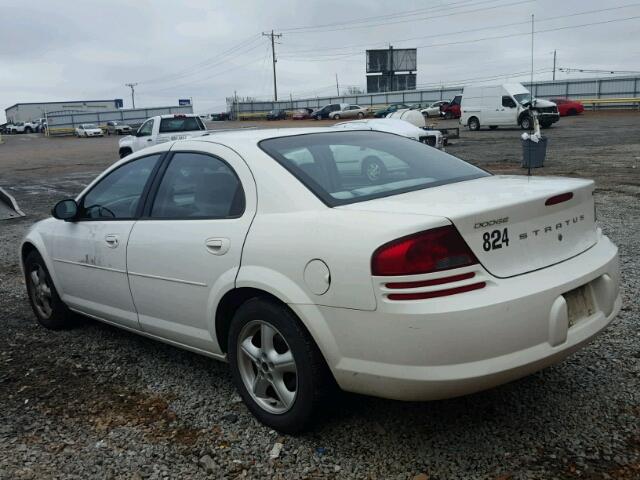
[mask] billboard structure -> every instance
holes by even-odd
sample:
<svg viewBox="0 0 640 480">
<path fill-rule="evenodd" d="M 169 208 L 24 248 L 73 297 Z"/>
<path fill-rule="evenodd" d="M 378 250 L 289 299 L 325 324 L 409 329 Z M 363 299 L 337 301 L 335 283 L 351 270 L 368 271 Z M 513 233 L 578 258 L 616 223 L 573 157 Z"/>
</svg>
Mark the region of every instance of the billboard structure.
<svg viewBox="0 0 640 480">
<path fill-rule="evenodd" d="M 372 93 L 403 90 L 414 90 L 416 86 L 417 54 L 417 49 L 394 49 L 391 45 L 388 49 L 366 50 L 367 93 Z"/>
</svg>

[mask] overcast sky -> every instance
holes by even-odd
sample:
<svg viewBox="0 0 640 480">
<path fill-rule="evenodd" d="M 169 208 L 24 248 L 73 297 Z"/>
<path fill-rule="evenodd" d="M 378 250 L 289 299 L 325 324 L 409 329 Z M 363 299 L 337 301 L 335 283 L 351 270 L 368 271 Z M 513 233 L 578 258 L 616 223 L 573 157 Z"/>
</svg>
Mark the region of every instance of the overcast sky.
<svg viewBox="0 0 640 480">
<path fill-rule="evenodd" d="M 283 34 L 276 45 L 277 55 L 278 91 L 281 98 L 336 94 L 335 74 L 342 88 L 352 85 L 365 88 L 365 52 L 366 48 L 418 47 L 418 85 L 483 81 L 496 84 L 504 79 L 525 80 L 529 77 L 516 75 L 530 69 L 530 15 L 536 16 L 534 61 L 535 79 L 550 79 L 554 48 L 558 50 L 558 66 L 585 69 L 640 70 L 640 4 L 629 0 L 537 0 L 435 0 L 431 1 L 311 0 L 228 1 L 182 0 L 19 1 L 0 0 L 0 123 L 4 122 L 4 109 L 19 102 L 124 98 L 126 108 L 131 106 L 130 90 L 123 84 L 136 81 L 136 106 L 176 105 L 178 98 L 193 98 L 196 113 L 225 111 L 225 98 L 237 91 L 238 95 L 269 99 L 273 96 L 270 41 L 260 33 L 272 29 Z M 580 28 L 560 29 L 561 27 L 590 24 Z M 595 74 L 571 74 L 570 78 Z M 568 74 L 558 73 L 556 78 L 565 78 Z"/>
</svg>

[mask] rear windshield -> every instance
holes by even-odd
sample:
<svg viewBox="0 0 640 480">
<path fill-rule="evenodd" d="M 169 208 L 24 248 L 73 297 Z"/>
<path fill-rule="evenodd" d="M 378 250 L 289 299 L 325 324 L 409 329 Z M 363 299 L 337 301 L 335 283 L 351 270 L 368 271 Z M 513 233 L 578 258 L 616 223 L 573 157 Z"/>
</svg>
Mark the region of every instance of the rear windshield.
<svg viewBox="0 0 640 480">
<path fill-rule="evenodd" d="M 200 130 L 205 130 L 201 120 L 197 117 L 176 117 L 174 118 L 162 118 L 160 124 L 159 133 L 167 133 Z"/>
<path fill-rule="evenodd" d="M 367 131 L 318 133 L 269 139 L 259 143 L 260 147 L 288 170 L 327 205 L 336 206 L 467 180 L 488 176 L 488 173 L 457 158 L 416 141 L 395 134 Z"/>
</svg>

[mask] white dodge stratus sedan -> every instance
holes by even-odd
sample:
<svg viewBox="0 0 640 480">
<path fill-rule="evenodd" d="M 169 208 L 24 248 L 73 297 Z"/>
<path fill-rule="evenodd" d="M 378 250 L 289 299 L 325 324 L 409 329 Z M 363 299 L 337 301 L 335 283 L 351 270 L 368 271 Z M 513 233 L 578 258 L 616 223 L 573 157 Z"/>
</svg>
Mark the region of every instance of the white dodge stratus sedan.
<svg viewBox="0 0 640 480">
<path fill-rule="evenodd" d="M 513 380 L 557 362 L 584 345 L 613 320 L 620 307 L 617 249 L 595 224 L 592 180 L 492 175 L 457 158 L 405 137 L 383 132 L 310 128 L 224 132 L 144 149 L 114 164 L 74 199 L 63 200 L 53 208 L 53 217 L 35 224 L 22 243 L 20 251 L 29 297 L 38 322 L 53 330 L 70 326 L 70 310 L 174 345 L 229 362 L 235 384 L 248 407 L 262 422 L 280 431 L 293 432 L 305 428 L 333 384 L 352 392 L 403 400 L 428 400 L 464 395 Z M 366 175 L 372 162 L 380 167 L 380 175 Z"/>
</svg>

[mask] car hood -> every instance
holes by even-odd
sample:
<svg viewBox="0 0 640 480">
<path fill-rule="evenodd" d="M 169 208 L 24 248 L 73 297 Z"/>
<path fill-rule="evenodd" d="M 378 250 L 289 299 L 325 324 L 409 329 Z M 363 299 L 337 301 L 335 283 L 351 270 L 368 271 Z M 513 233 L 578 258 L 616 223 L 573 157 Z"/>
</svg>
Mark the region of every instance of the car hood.
<svg viewBox="0 0 640 480">
<path fill-rule="evenodd" d="M 535 102 L 535 107 L 543 107 L 541 108 L 549 107 L 553 107 L 557 105 L 555 103 L 548 100 L 542 99 L 537 99 L 536 97 Z"/>
</svg>

